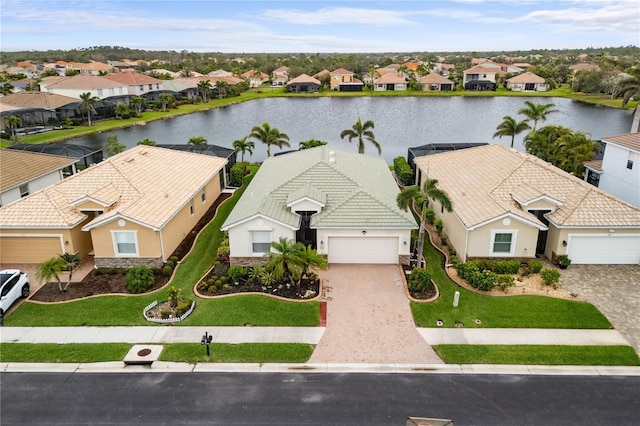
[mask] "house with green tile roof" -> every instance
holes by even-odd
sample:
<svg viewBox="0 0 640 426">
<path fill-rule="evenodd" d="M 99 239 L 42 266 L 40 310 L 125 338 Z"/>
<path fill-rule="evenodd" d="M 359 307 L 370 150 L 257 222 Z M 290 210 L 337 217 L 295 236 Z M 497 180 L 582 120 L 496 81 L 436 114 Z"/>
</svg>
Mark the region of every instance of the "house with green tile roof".
<svg viewBox="0 0 640 426">
<path fill-rule="evenodd" d="M 397 207 L 396 199 L 399 189 L 386 163 L 382 159 L 340 150 L 325 145 L 270 158 L 265 161 L 221 228 L 229 233 L 231 264 L 249 265 L 259 262 L 270 249 L 270 243 L 282 237 L 309 245 L 328 258 L 329 263 L 384 263 L 389 264 L 408 263 L 410 255 L 410 232 L 418 226 L 413 216 Z"/>
</svg>

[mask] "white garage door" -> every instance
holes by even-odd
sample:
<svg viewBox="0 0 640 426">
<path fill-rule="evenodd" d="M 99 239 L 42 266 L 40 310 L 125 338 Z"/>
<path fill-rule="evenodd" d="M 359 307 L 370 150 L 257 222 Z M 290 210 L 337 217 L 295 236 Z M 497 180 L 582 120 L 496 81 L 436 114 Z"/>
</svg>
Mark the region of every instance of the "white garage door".
<svg viewBox="0 0 640 426">
<path fill-rule="evenodd" d="M 350 263 L 391 264 L 398 264 L 398 251 L 399 237 L 328 237 L 329 244 L 328 259 L 329 263 Z"/>
<path fill-rule="evenodd" d="M 638 264 L 640 261 L 640 235 L 604 235 L 600 236 L 570 236 L 568 250 L 568 255 L 574 264 Z"/>
</svg>

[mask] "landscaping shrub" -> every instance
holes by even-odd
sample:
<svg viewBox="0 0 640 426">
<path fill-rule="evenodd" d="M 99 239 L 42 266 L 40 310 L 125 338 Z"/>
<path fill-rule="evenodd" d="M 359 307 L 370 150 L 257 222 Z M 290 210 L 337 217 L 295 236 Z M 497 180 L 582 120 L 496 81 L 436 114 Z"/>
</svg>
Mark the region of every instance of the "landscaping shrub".
<svg viewBox="0 0 640 426">
<path fill-rule="evenodd" d="M 540 273 L 543 267 L 542 262 L 536 259 L 529 259 L 527 263 L 527 265 L 531 273 Z"/>
<path fill-rule="evenodd" d="M 425 218 L 429 223 L 433 223 L 436 217 L 435 212 L 431 209 L 426 209 L 424 213 Z"/>
<path fill-rule="evenodd" d="M 520 262 L 517 260 L 494 260 L 491 264 L 491 271 L 497 274 L 517 274 L 520 268 Z"/>
<path fill-rule="evenodd" d="M 508 288 L 514 286 L 515 284 L 513 277 L 509 274 L 497 274 L 495 284 L 497 285 L 504 291 Z"/>
<path fill-rule="evenodd" d="M 185 299 L 178 304 L 176 308 L 176 317 L 180 317 L 186 313 L 190 308 L 193 301 L 189 299 Z"/>
<path fill-rule="evenodd" d="M 162 309 L 160 313 L 161 320 L 162 319 L 167 319 L 170 317 L 171 313 L 172 312 L 168 309 Z"/>
<path fill-rule="evenodd" d="M 246 164 L 242 163 L 235 163 L 231 168 L 230 172 L 229 183 L 232 186 L 237 187 L 241 187 L 243 179 L 246 173 Z"/>
<path fill-rule="evenodd" d="M 155 277 L 152 270 L 148 267 L 144 266 L 138 266 L 130 269 L 129 270 L 126 275 L 126 287 L 128 291 L 135 294 L 137 293 L 141 293 L 149 289 L 153 284 L 155 280 Z"/>
<path fill-rule="evenodd" d="M 431 277 L 427 270 L 420 268 L 414 268 L 411 272 L 408 278 L 408 288 L 410 292 L 418 293 L 422 293 L 427 291 L 431 282 Z"/>
<path fill-rule="evenodd" d="M 174 265 L 178 263 L 179 259 L 177 256 L 171 256 L 168 260 L 174 263 Z"/>
<path fill-rule="evenodd" d="M 118 272 L 116 268 L 112 267 L 107 270 L 108 275 L 114 275 L 118 273 L 116 272 Z"/>
<path fill-rule="evenodd" d="M 405 186 L 414 184 L 414 175 L 413 171 L 403 156 L 398 157 L 394 158 L 394 171 L 399 181 Z"/>
<path fill-rule="evenodd" d="M 165 265 L 162 269 L 162 274 L 165 276 L 169 276 L 172 274 L 173 270 L 173 268 L 169 265 Z"/>
<path fill-rule="evenodd" d="M 549 268 L 547 269 L 542 269 L 540 272 L 541 277 L 545 285 L 552 286 L 556 288 L 559 281 L 561 275 L 559 271 L 555 269 Z"/>
<path fill-rule="evenodd" d="M 434 226 L 439 234 L 442 232 L 443 228 L 443 221 L 440 219 L 436 219 L 434 222 Z"/>
<path fill-rule="evenodd" d="M 229 270 L 227 272 L 229 279 L 233 282 L 239 282 L 244 279 L 247 275 L 247 269 L 244 267 L 237 265 L 233 265 L 235 266 L 230 266 Z"/>
<path fill-rule="evenodd" d="M 99 268 L 95 268 L 93 272 L 93 273 L 95 276 L 99 276 L 102 275 L 103 271 L 103 270 Z"/>
<path fill-rule="evenodd" d="M 181 289 L 175 286 L 172 286 L 169 291 L 168 295 L 167 296 L 167 300 L 169 303 L 171 307 L 176 307 L 182 299 L 180 298 Z"/>
<path fill-rule="evenodd" d="M 497 279 L 497 275 L 486 268 L 481 268 L 481 263 L 477 261 L 471 261 L 464 263 L 458 263 L 455 267 L 460 277 L 467 281 L 472 287 L 485 291 L 491 290 L 494 286 Z"/>
<path fill-rule="evenodd" d="M 173 261 L 169 260 L 164 263 L 165 266 L 169 266 L 173 269 L 175 265 L 175 263 Z"/>
</svg>

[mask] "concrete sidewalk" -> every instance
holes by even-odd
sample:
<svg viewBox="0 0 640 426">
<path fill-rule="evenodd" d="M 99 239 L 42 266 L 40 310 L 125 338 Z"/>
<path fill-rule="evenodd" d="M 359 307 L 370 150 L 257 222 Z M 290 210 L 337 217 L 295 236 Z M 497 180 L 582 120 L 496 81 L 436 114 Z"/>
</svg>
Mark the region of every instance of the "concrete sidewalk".
<svg viewBox="0 0 640 426">
<path fill-rule="evenodd" d="M 547 329 L 493 328 L 418 328 L 419 333 L 431 345 L 454 344 L 489 345 L 601 345 L 606 346 L 615 345 L 632 346 L 617 330 L 607 329 Z"/>
</svg>

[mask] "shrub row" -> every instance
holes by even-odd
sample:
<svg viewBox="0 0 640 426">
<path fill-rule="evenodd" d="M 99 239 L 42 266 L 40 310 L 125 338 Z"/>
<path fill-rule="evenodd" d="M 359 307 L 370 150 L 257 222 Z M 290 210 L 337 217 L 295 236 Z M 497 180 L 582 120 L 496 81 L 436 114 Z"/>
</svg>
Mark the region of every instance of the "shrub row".
<svg viewBox="0 0 640 426">
<path fill-rule="evenodd" d="M 414 184 L 414 175 L 413 171 L 403 156 L 399 156 L 393 159 L 395 173 L 399 181 L 405 186 Z"/>
<path fill-rule="evenodd" d="M 500 286 L 503 290 L 514 285 L 513 277 L 508 273 L 497 273 L 486 267 L 486 263 L 483 261 L 472 261 L 464 263 L 458 263 L 454 265 L 460 277 L 467 281 L 474 288 L 485 291 L 489 291 L 496 285 Z M 508 261 L 500 261 L 503 262 L 510 262 Z"/>
<path fill-rule="evenodd" d="M 243 178 L 247 172 L 246 163 L 236 163 L 231 167 L 229 179 L 229 184 L 234 187 L 240 187 L 242 184 Z"/>
</svg>

